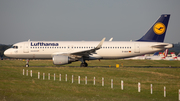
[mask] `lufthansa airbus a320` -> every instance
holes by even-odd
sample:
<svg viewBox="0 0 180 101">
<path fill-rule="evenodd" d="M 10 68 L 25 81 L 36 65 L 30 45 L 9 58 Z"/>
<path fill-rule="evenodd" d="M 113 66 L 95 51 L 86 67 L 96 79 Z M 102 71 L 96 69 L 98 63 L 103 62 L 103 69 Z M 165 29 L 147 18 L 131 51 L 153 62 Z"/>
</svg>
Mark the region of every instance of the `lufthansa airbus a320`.
<svg viewBox="0 0 180 101">
<path fill-rule="evenodd" d="M 18 58 L 27 59 L 52 59 L 54 64 L 57 65 L 62 65 L 72 63 L 70 62 L 80 61 L 82 62 L 80 66 L 83 67 L 87 67 L 88 65 L 85 60 L 106 59 L 120 59 L 125 58 L 142 55 L 144 54 L 157 52 L 160 51 L 173 47 L 173 45 L 168 43 L 164 43 L 164 40 L 170 16 L 170 14 L 164 14 L 159 17 L 159 18 L 148 31 L 147 33 L 138 40 L 134 41 L 105 41 L 105 38 L 98 42 L 99 41 L 31 41 L 29 40 L 24 42 L 20 42 L 15 44 L 10 48 L 5 51 L 4 53 L 7 57 L 16 58 Z M 29 67 L 29 62 L 27 62 L 25 67 Z"/>
</svg>

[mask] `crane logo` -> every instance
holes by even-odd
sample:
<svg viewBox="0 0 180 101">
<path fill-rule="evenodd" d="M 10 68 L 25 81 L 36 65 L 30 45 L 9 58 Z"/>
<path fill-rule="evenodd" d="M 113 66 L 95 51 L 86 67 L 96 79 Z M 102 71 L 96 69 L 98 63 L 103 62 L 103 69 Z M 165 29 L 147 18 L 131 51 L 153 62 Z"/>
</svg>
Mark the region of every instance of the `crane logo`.
<svg viewBox="0 0 180 101">
<path fill-rule="evenodd" d="M 159 22 L 155 24 L 153 28 L 154 32 L 159 35 L 163 34 L 165 32 L 166 28 L 164 24 L 160 22 Z"/>
</svg>

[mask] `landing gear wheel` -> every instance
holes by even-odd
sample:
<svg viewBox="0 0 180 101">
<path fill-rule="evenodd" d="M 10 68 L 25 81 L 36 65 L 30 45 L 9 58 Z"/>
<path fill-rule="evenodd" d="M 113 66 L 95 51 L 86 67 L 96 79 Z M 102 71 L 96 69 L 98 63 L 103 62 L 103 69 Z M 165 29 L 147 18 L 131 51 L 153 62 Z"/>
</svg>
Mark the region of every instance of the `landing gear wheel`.
<svg viewBox="0 0 180 101">
<path fill-rule="evenodd" d="M 28 60 L 27 58 L 25 67 L 29 67 L 29 58 Z"/>
<path fill-rule="evenodd" d="M 28 63 L 27 65 L 26 63 L 25 67 L 29 67 Z"/>
<path fill-rule="evenodd" d="M 81 63 L 80 67 L 87 67 L 88 65 L 86 62 L 85 63 Z"/>
<path fill-rule="evenodd" d="M 88 65 L 85 61 L 85 67 L 89 66 Z"/>
</svg>

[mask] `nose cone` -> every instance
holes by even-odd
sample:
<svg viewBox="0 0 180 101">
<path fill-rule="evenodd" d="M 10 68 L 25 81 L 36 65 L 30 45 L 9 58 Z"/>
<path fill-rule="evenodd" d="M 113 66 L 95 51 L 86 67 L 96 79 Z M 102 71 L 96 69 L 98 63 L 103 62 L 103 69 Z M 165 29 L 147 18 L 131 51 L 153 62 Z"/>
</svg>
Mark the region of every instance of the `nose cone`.
<svg viewBox="0 0 180 101">
<path fill-rule="evenodd" d="M 8 57 L 10 56 L 10 52 L 8 48 L 6 51 L 5 49 L 4 55 Z"/>
</svg>

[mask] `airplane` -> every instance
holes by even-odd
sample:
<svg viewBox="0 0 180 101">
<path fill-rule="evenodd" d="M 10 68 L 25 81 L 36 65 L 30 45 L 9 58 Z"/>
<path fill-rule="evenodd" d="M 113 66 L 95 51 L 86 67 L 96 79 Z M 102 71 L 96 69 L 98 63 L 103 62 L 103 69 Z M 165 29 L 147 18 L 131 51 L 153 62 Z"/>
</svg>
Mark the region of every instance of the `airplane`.
<svg viewBox="0 0 180 101">
<path fill-rule="evenodd" d="M 5 56 L 13 58 L 18 58 L 27 59 L 26 65 L 24 66 L 29 67 L 29 59 L 52 59 L 54 65 L 62 65 L 69 64 L 76 61 L 81 61 L 81 63 L 80 67 L 86 67 L 89 65 L 85 62 L 88 60 L 103 59 L 120 59 L 137 56 L 156 52 L 161 51 L 165 49 L 172 48 L 174 44 L 167 43 L 163 43 L 168 25 L 170 14 L 162 14 L 158 19 L 148 31 L 147 33 L 138 40 L 134 41 L 105 41 L 104 37 L 100 42 L 96 41 L 31 41 L 29 40 L 24 42 L 20 42 L 15 44 L 4 52 Z"/>
<path fill-rule="evenodd" d="M 178 58 L 173 51 L 172 53 L 171 51 L 171 57 L 165 57 L 165 60 L 178 60 Z"/>
<path fill-rule="evenodd" d="M 159 55 L 153 56 L 149 56 L 144 59 L 151 60 L 163 60 L 165 58 L 162 52 L 157 53 L 160 55 L 158 56 Z"/>
<path fill-rule="evenodd" d="M 163 53 L 161 52 L 157 52 L 152 56 L 146 56 L 146 58 L 144 59 L 151 60 L 164 60 L 167 55 L 168 51 L 168 49 L 166 49 Z"/>
</svg>

